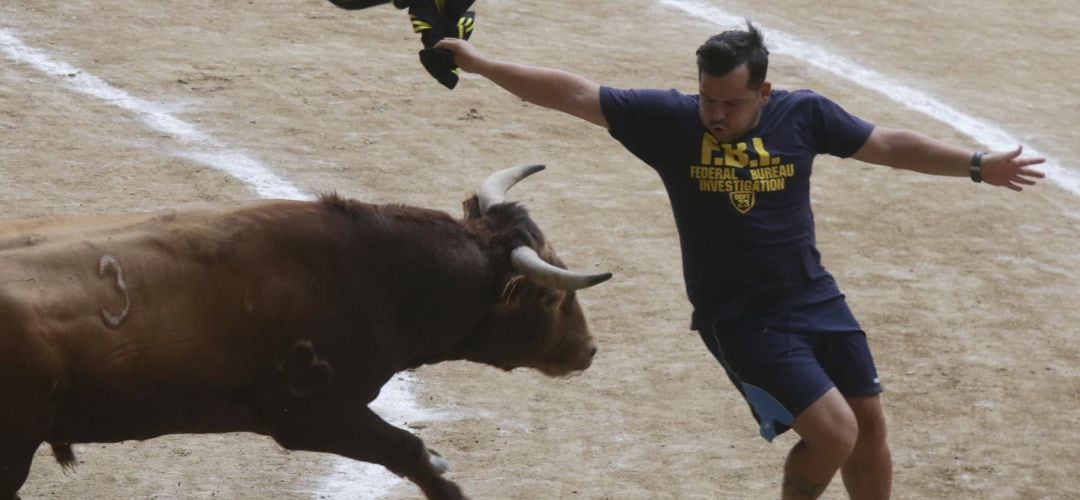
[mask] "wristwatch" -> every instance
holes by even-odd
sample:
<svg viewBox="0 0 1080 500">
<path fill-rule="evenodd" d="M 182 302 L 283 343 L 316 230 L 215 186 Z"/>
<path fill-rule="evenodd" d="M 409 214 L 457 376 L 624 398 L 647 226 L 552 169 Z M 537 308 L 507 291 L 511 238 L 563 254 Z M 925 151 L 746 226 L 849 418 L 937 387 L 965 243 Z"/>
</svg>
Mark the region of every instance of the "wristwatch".
<svg viewBox="0 0 1080 500">
<path fill-rule="evenodd" d="M 973 182 L 980 183 L 983 181 L 982 174 L 982 157 L 987 153 L 983 152 L 974 152 L 969 163 L 970 172 L 970 176 Z"/>
</svg>

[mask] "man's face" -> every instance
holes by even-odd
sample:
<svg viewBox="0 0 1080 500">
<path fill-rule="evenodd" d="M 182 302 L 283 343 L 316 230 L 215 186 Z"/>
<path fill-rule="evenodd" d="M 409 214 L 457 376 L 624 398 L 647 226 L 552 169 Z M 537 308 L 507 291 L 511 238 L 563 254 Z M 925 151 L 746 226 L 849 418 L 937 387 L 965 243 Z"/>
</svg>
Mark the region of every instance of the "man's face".
<svg viewBox="0 0 1080 500">
<path fill-rule="evenodd" d="M 704 72 L 699 72 L 699 112 L 701 120 L 709 132 L 720 142 L 731 142 L 745 134 L 757 124 L 762 106 L 768 101 L 771 90 L 771 83 L 765 82 L 758 88 L 748 88 L 749 72 L 747 64 L 741 64 L 723 76 L 710 75 Z"/>
</svg>

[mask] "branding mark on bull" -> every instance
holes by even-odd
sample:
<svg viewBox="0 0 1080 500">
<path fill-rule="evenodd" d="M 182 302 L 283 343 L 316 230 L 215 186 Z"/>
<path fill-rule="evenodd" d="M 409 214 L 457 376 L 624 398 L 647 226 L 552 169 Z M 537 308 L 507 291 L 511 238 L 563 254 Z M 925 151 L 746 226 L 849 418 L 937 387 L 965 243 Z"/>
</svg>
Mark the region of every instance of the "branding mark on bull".
<svg viewBox="0 0 1080 500">
<path fill-rule="evenodd" d="M 107 271 L 112 270 L 116 276 L 115 288 L 124 296 L 124 308 L 118 313 L 114 313 L 103 307 L 100 312 L 105 325 L 116 330 L 126 320 L 129 315 L 131 302 L 126 283 L 123 276 L 123 270 L 118 261 L 115 257 L 106 254 L 102 256 L 99 262 L 99 268 L 98 272 L 99 276 L 105 276 Z"/>
</svg>

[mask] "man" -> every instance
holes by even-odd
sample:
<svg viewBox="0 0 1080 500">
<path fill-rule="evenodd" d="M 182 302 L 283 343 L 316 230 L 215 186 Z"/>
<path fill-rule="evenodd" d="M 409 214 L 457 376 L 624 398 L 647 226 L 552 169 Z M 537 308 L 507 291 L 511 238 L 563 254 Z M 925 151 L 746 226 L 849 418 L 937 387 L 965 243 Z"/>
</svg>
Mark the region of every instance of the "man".
<svg viewBox="0 0 1080 500">
<path fill-rule="evenodd" d="M 774 91 L 767 79 L 768 54 L 759 31 L 748 22 L 748 29 L 727 31 L 713 37 L 698 49 L 699 95 L 685 95 L 674 90 L 624 90 L 605 87 L 564 71 L 520 65 L 487 58 L 466 41 L 445 39 L 435 46 L 453 51 L 456 64 L 465 71 L 479 74 L 527 101 L 573 115 L 609 129 L 611 135 L 660 174 L 670 198 L 680 236 L 687 292 L 694 308 L 692 324 L 747 401 L 767 440 L 791 427 L 801 438 L 788 455 L 783 480 L 783 498 L 817 498 L 839 470 L 851 498 L 887 498 L 890 493 L 892 468 L 877 376 L 864 334 L 848 308 L 832 276 L 822 267 L 816 246 L 808 183 L 815 155 L 828 154 L 930 174 L 962 177 L 1019 191 L 1044 175 L 1029 167 L 1045 160 L 1021 157 L 1021 151 L 974 153 L 912 131 L 876 127 L 848 113 L 826 98 L 809 91 Z"/>
<path fill-rule="evenodd" d="M 468 10 L 475 0 L 392 0 L 394 6 L 399 9 L 408 9 L 414 32 L 421 34 L 421 40 L 424 47 L 418 54 L 424 68 L 440 83 L 450 89 L 454 88 L 458 81 L 457 68 L 453 63 L 453 57 L 446 49 L 434 49 L 434 45 L 445 37 L 468 39 L 474 29 L 475 13 Z M 358 10 L 392 2 L 389 0 L 330 0 L 334 5 L 347 10 Z"/>
</svg>

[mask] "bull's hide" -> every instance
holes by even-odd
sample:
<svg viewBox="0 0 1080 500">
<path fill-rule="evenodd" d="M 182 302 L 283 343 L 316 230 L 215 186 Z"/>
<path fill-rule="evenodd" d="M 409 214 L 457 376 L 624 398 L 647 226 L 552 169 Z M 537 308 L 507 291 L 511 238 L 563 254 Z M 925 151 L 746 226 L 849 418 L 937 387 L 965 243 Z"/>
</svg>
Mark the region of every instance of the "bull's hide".
<svg viewBox="0 0 1080 500">
<path fill-rule="evenodd" d="M 73 462 L 70 443 L 147 439 L 165 434 L 248 431 L 266 434 L 288 449 L 328 452 L 380 464 L 418 484 L 429 497 L 459 498 L 460 490 L 440 475 L 442 468 L 416 436 L 385 423 L 366 406 L 395 372 L 428 363 L 464 359 L 503 368 L 532 367 L 552 376 L 587 369 L 596 350 L 573 290 L 607 279 L 567 272 L 524 209 L 500 198 L 509 186 L 538 167 L 524 167 L 499 173 L 466 203 L 466 217 L 457 221 L 445 213 L 399 205 L 372 205 L 330 196 L 317 201 L 261 201 L 238 205 L 216 205 L 145 214 L 0 221 L 0 498 L 11 498 L 25 480 L 36 448 L 50 442 L 62 464 Z"/>
</svg>

